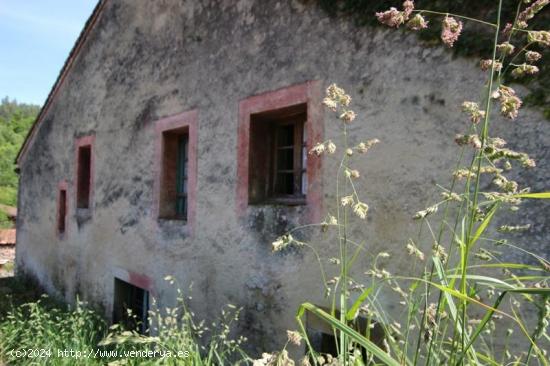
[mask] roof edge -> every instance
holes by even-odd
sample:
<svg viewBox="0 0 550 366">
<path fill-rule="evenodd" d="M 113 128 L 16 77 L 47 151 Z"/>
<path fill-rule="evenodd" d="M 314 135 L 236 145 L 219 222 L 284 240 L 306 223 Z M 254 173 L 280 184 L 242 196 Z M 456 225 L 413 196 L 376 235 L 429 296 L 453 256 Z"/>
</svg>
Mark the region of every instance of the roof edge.
<svg viewBox="0 0 550 366">
<path fill-rule="evenodd" d="M 99 0 L 90 16 L 87 20 L 82 31 L 81 31 L 62 68 L 53 86 L 48 95 L 46 100 L 27 135 L 19 151 L 15 160 L 15 164 L 19 167 L 33 141 L 42 119 L 48 111 L 53 101 L 64 81 L 67 75 L 71 70 L 75 60 L 87 39 L 89 34 L 95 25 L 105 6 L 108 0 Z"/>
</svg>

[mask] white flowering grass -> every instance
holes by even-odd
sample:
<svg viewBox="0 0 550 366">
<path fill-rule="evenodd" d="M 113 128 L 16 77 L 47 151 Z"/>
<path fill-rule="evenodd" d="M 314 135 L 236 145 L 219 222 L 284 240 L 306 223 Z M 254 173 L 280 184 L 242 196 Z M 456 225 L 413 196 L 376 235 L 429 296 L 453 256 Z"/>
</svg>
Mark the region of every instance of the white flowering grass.
<svg viewBox="0 0 550 366">
<path fill-rule="evenodd" d="M 73 365 L 78 360 L 58 356 L 57 350 L 90 350 L 96 348 L 98 343 L 107 331 L 106 324 L 99 315 L 86 307 L 84 303 L 78 302 L 73 309 L 57 304 L 45 295 L 37 301 L 13 307 L 6 316 L 0 319 L 0 365 L 35 365 L 39 364 L 58 365 Z M 86 359 L 81 359 L 79 364 L 86 365 L 98 365 L 103 364 L 102 360 Z M 14 353 L 10 350 L 20 351 L 37 350 L 34 354 L 29 354 L 28 358 Z"/>
<path fill-rule="evenodd" d="M 503 84 L 506 76 L 517 78 L 536 75 L 540 68 L 532 64 L 543 62 L 536 47 L 550 47 L 550 31 L 529 29 L 529 20 L 549 4 L 548 0 L 518 1 L 518 11 L 514 23 L 502 25 L 500 15 L 502 0 L 498 2 L 496 23 L 474 19 L 455 14 L 416 9 L 413 1 L 407 0 L 401 5 L 375 14 L 380 22 L 395 29 L 403 25 L 412 30 L 421 30 L 437 20 L 442 22 L 441 41 L 450 48 L 459 40 L 463 29 L 471 21 L 494 29 L 493 53 L 479 63 L 486 76 L 483 98 L 476 101 L 465 101 L 461 107 L 468 117 L 464 133 L 454 137 L 460 157 L 448 184 L 440 186 L 442 199 L 412 215 L 420 224 L 418 237 L 403 244 L 404 253 L 411 257 L 412 269 L 420 269 L 416 277 L 390 273 L 384 266 L 392 255 L 384 251 L 374 256 L 367 249 L 362 238 L 352 238 L 352 225 L 364 226 L 369 207 L 354 183 L 363 178 L 353 161 L 380 141 L 371 139 L 354 146 L 348 145 L 348 126 L 360 119 L 351 108 L 351 96 L 335 84 L 328 86 L 323 103 L 334 115 L 342 132 L 341 141 L 334 141 L 331 152 L 342 152 L 336 178 L 336 204 L 327 215 L 332 218 L 319 224 L 321 231 L 336 230 L 338 239 L 335 248 L 338 255 L 327 259 L 320 258 L 314 244 L 294 241 L 289 232 L 273 242 L 275 252 L 296 245 L 312 249 L 318 260 L 331 309 L 328 313 L 310 303 L 303 303 L 298 312 L 297 320 L 308 354 L 301 365 L 436 365 L 521 364 L 548 365 L 550 342 L 548 327 L 550 320 L 550 262 L 544 253 L 531 253 L 501 237 L 502 233 L 519 233 L 530 228 L 528 224 L 516 223 L 495 227 L 494 218 L 508 211 L 518 211 L 525 199 L 550 199 L 550 192 L 533 193 L 510 176 L 514 170 L 536 168 L 536 161 L 527 154 L 507 148 L 507 142 L 490 134 L 491 120 L 491 109 L 498 109 L 507 123 L 514 123 L 523 104 L 513 87 Z M 337 355 L 320 355 L 310 344 L 303 322 L 305 312 L 311 312 L 328 323 L 337 337 Z M 382 327 L 385 336 L 375 344 L 368 334 L 358 333 L 353 324 L 358 316 L 365 317 L 369 330 L 376 325 Z M 385 292 L 398 294 L 402 311 L 395 320 L 380 300 Z M 282 352 L 263 355 L 256 365 L 292 365 L 285 348 Z M 360 253 L 374 259 L 362 279 L 352 278 L 352 269 Z M 532 258 L 531 263 L 508 263 L 501 259 L 504 250 L 517 250 Z M 315 145 L 311 153 L 317 158 L 330 158 L 325 142 Z M 338 274 L 327 281 L 323 268 L 325 263 L 338 267 Z M 526 308 L 535 313 L 536 325 L 527 321 Z M 490 190 L 482 190 L 489 183 Z"/>
<path fill-rule="evenodd" d="M 175 355 L 182 351 L 189 352 L 181 357 L 172 359 L 145 359 L 139 360 L 139 364 L 156 365 L 172 364 L 193 366 L 230 365 L 247 365 L 251 360 L 240 347 L 248 340 L 243 336 L 233 337 L 233 329 L 240 317 L 240 309 L 230 304 L 221 309 L 220 318 L 207 322 L 205 320 L 197 321 L 194 313 L 188 308 L 187 303 L 190 297 L 186 298 L 180 289 L 176 287 L 177 299 L 176 307 L 169 307 L 159 308 L 154 298 L 148 318 L 149 327 L 144 335 L 134 330 L 125 329 L 116 325 L 111 327 L 108 335 L 100 342 L 99 346 L 114 346 L 125 349 L 149 350 L 168 353 Z M 177 284 L 174 276 L 166 276 L 164 280 L 173 285 Z"/>
</svg>

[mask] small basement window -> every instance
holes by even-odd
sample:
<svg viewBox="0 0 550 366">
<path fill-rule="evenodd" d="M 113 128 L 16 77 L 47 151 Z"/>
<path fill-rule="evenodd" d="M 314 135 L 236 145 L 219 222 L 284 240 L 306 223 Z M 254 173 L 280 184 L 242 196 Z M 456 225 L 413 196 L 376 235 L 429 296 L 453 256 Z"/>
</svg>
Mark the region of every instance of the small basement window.
<svg viewBox="0 0 550 366">
<path fill-rule="evenodd" d="M 88 209 L 90 206 L 90 199 L 91 177 L 91 158 L 92 150 L 91 145 L 87 145 L 78 147 L 77 186 L 77 208 Z"/>
<path fill-rule="evenodd" d="M 305 123 L 307 119 L 306 104 L 251 115 L 250 136 L 249 167 L 249 204 L 262 203 L 305 204 L 307 189 L 307 176 L 306 172 L 307 160 L 306 135 Z"/>
<path fill-rule="evenodd" d="M 59 192 L 58 204 L 58 208 L 57 213 L 58 211 L 57 220 L 57 226 L 58 234 L 62 234 L 65 233 L 66 227 L 67 204 L 67 193 L 66 189 L 60 189 Z"/>
<path fill-rule="evenodd" d="M 162 172 L 160 192 L 160 198 L 159 217 L 166 219 L 187 220 L 188 216 L 188 179 L 189 141 L 188 128 L 164 131 L 163 133 L 162 150 Z"/>
<path fill-rule="evenodd" d="M 114 305 L 113 308 L 113 323 L 124 325 L 128 330 L 138 330 L 141 334 L 145 334 L 148 326 L 149 296 L 149 292 L 143 289 L 121 280 L 115 277 Z"/>
</svg>

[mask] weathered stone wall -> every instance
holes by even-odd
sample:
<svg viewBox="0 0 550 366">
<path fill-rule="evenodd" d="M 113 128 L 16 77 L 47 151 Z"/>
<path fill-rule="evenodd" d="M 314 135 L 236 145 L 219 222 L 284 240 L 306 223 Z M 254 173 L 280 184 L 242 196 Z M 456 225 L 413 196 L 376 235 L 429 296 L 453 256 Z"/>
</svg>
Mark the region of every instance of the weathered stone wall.
<svg viewBox="0 0 550 366">
<path fill-rule="evenodd" d="M 404 32 L 359 29 L 344 19 L 330 19 L 315 5 L 297 1 L 181 1 L 109 0 L 101 17 L 39 129 L 37 137 L 21 167 L 18 227 L 17 269 L 37 276 L 48 289 L 72 300 L 77 294 L 111 311 L 115 275 L 121 271 L 147 282 L 162 307 L 174 304 L 174 289 L 162 279 L 169 274 L 175 276 L 184 290 L 193 282 L 192 308 L 201 316 L 215 316 L 223 304 L 232 303 L 245 307 L 241 327 L 258 351 L 282 346 L 286 329 L 295 329 L 294 312 L 305 299 L 326 306 L 317 263 L 312 253 L 305 250 L 270 255 L 270 243 L 275 237 L 297 224 L 302 208 L 261 206 L 248 210 L 244 218 L 236 215 L 238 102 L 256 94 L 314 80 L 341 85 L 352 95 L 358 118 L 351 128 L 351 141 L 376 137 L 383 141 L 356 165 L 364 177 L 358 184 L 371 208 L 367 223 L 356 227 L 353 234 L 367 242 L 366 263 L 371 255 L 383 250 L 393 254 L 386 267 L 391 271 L 409 271 L 410 261 L 404 250 L 407 238 L 416 236 L 418 226 L 410 217 L 439 197 L 435 184 L 448 184 L 458 153 L 452 137 L 466 129 L 466 118 L 458 113 L 461 102 L 478 98 L 483 79 L 476 60 L 454 59 L 443 47 L 423 48 L 415 37 Z M 159 225 L 154 215 L 155 132 L 153 121 L 192 109 L 198 109 L 198 183 L 196 221 L 193 236 L 174 225 Z M 539 192 L 550 179 L 548 123 L 537 113 L 525 109 L 516 121 L 494 120 L 495 133 L 510 141 L 510 146 L 531 153 L 539 163 L 537 170 L 518 177 Z M 75 216 L 75 138 L 94 133 L 95 175 L 92 219 L 78 222 Z M 516 240 L 539 253 L 547 253 L 548 216 L 543 203 L 536 202 L 514 220 L 533 224 L 533 230 Z M 66 238 L 61 241 L 55 233 L 57 185 L 60 180 L 68 180 L 69 215 Z M 336 161 L 327 160 L 323 165 L 324 208 L 329 209 L 334 201 Z M 322 237 L 312 232 L 308 234 L 324 257 L 337 255 L 335 236 Z M 325 137 L 338 141 L 338 127 L 330 113 L 325 113 Z M 399 306 L 394 299 L 381 299 L 390 309 Z M 359 267 L 357 279 L 365 279 L 366 267 Z"/>
</svg>

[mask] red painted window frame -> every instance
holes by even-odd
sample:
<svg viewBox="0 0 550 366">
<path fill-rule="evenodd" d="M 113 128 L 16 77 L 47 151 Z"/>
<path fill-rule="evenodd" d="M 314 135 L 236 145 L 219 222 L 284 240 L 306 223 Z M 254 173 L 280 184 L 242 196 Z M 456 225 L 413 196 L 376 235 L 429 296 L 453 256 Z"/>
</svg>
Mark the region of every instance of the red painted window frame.
<svg viewBox="0 0 550 366">
<path fill-rule="evenodd" d="M 95 135 L 89 135 L 75 139 L 75 170 L 74 193 L 75 196 L 74 203 L 75 212 L 78 212 L 79 209 L 83 210 L 87 210 L 91 213 L 93 211 L 94 203 L 94 184 L 95 162 Z M 90 146 L 90 168 L 89 187 L 88 208 L 78 208 L 78 196 L 79 174 L 79 149 L 86 146 Z"/>
<path fill-rule="evenodd" d="M 308 152 L 316 142 L 323 141 L 324 129 L 323 107 L 321 103 L 323 94 L 321 81 L 315 80 L 252 96 L 240 101 L 239 105 L 237 151 L 237 178 L 236 209 L 239 216 L 245 215 L 248 209 L 250 136 L 251 115 L 303 104 L 307 104 L 307 114 L 306 129 L 307 139 L 306 144 Z M 322 216 L 322 159 L 311 157 L 307 161 L 307 172 L 308 184 L 306 198 L 307 215 L 309 221 L 318 221 Z"/>
<path fill-rule="evenodd" d="M 155 176 L 154 189 L 153 215 L 156 222 L 160 220 L 171 220 L 167 219 L 159 218 L 160 206 L 160 193 L 163 174 L 163 159 L 164 151 L 163 146 L 164 142 L 163 138 L 163 134 L 168 131 L 186 128 L 188 136 L 188 203 L 187 219 L 184 225 L 188 227 L 190 233 L 192 234 L 196 219 L 197 181 L 197 149 L 198 139 L 197 135 L 198 111 L 196 109 L 163 118 L 154 122 L 155 130 L 155 159 L 154 172 Z"/>
</svg>

